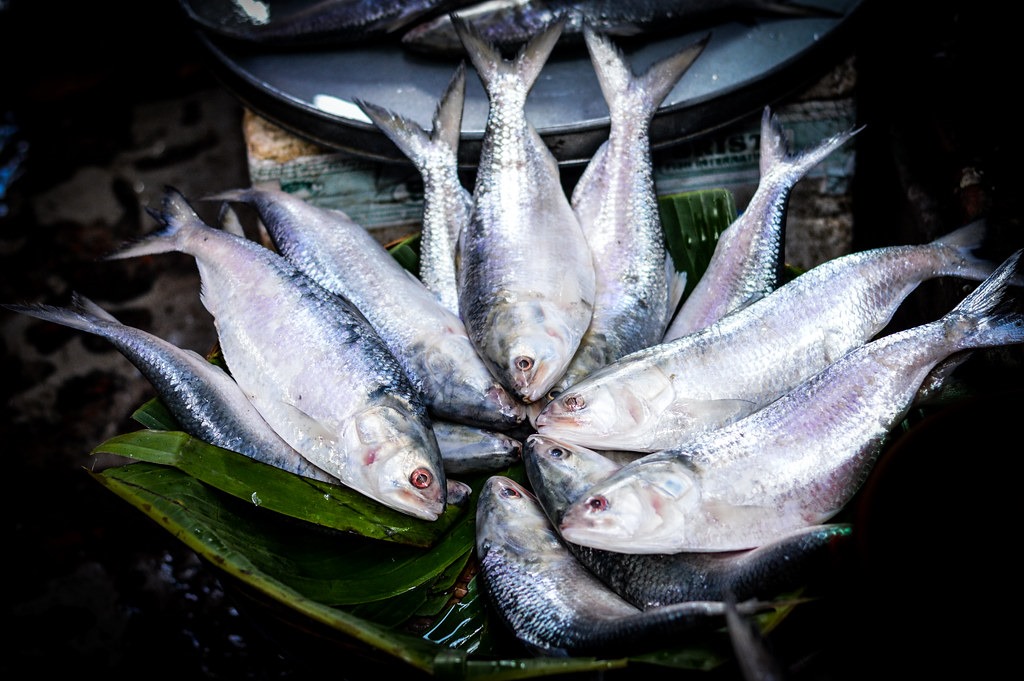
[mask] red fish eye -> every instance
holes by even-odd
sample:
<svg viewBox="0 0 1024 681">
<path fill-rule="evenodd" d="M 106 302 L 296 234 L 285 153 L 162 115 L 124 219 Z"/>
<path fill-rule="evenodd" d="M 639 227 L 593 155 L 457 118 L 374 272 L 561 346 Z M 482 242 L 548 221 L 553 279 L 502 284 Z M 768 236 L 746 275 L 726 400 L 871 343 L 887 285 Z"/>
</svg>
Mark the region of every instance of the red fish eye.
<svg viewBox="0 0 1024 681">
<path fill-rule="evenodd" d="M 600 512 L 606 510 L 608 506 L 608 502 L 606 498 L 602 496 L 594 496 L 589 498 L 586 502 L 587 507 L 592 511 Z"/>
<path fill-rule="evenodd" d="M 519 491 L 513 487 L 509 486 L 503 486 L 500 493 L 503 497 L 510 498 L 516 498 L 520 497 Z"/>
<path fill-rule="evenodd" d="M 568 410 L 573 411 L 582 410 L 585 406 L 585 401 L 583 397 L 577 394 L 568 395 L 564 400 L 564 405 Z"/>
<path fill-rule="evenodd" d="M 429 470 L 422 468 L 417 468 L 410 476 L 410 482 L 416 489 L 426 489 L 433 483 L 433 475 Z"/>
<path fill-rule="evenodd" d="M 524 372 L 533 368 L 534 362 L 532 358 L 524 356 L 519 356 L 514 359 L 514 364 L 517 369 Z"/>
</svg>

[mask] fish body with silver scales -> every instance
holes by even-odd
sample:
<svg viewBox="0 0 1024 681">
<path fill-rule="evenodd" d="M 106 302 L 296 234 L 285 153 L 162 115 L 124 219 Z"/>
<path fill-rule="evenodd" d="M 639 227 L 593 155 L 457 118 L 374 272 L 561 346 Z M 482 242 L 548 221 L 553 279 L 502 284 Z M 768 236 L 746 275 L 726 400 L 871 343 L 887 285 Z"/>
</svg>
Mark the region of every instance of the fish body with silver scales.
<svg viewBox="0 0 1024 681">
<path fill-rule="evenodd" d="M 151 211 L 162 227 L 155 232 L 110 254 L 115 259 L 170 252 L 183 252 L 195 257 L 201 280 L 201 300 L 212 315 L 224 360 L 233 377 L 269 425 L 306 459 L 355 490 L 398 511 L 426 520 L 436 520 L 445 508 L 447 484 L 438 445 L 422 397 L 374 329 L 351 303 L 321 287 L 278 253 L 247 239 L 206 225 L 179 191 L 168 189 L 159 208 Z"/>
<path fill-rule="evenodd" d="M 681 446 L 698 434 L 742 418 L 789 391 L 854 348 L 864 344 L 884 328 L 905 298 L 926 280 L 944 276 L 979 281 L 990 275 L 997 265 L 972 254 L 985 239 L 986 224 L 976 221 L 928 244 L 881 247 L 836 257 L 807 271 L 753 303 L 696 332 L 632 353 L 589 374 L 545 406 L 533 420 L 538 433 L 593 448 L 650 452 Z"/>
<path fill-rule="evenodd" d="M 940 363 L 957 354 L 1024 342 L 1024 316 L 1010 297 L 1009 288 L 1019 278 L 1021 251 L 1017 251 L 945 316 L 936 321 L 886 335 L 852 351 L 778 399 L 745 418 L 701 435 L 682 446 L 642 456 L 588 489 L 562 516 L 560 528 L 565 540 L 604 550 L 635 553 L 674 553 L 686 551 L 729 551 L 761 546 L 799 528 L 828 521 L 848 503 L 869 474 L 888 434 L 906 416 L 927 377 Z"/>
</svg>

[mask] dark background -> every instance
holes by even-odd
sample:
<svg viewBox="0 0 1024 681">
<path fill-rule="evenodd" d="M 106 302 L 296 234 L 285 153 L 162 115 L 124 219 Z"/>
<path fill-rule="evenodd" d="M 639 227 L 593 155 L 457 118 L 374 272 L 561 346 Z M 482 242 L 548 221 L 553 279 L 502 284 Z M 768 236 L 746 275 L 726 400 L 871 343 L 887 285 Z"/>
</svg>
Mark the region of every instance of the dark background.
<svg viewBox="0 0 1024 681">
<path fill-rule="evenodd" d="M 115 246 L 154 227 L 144 211 L 170 183 L 191 197 L 248 183 L 240 104 L 212 77 L 176 3 L 11 1 L 0 3 L 1 122 L 8 134 L 0 151 L 0 302 L 66 302 L 71 291 L 81 291 L 127 322 L 204 353 L 215 341 L 212 324 L 199 303 L 195 264 L 183 255 L 109 263 L 97 260 Z M 364 675 L 327 642 L 282 635 L 277 619 L 242 598 L 172 535 L 88 477 L 89 449 L 111 435 L 136 428 L 130 412 L 153 394 L 145 380 L 104 340 L 2 312 L 3 412 L 0 435 L 3 454 L 4 649 L 0 661 L 4 675 L 94 671 L 104 678 L 301 679 L 319 669 L 348 678 Z M 961 372 L 992 397 L 965 410 L 950 412 L 879 464 L 852 510 L 862 542 L 846 586 L 808 622 L 785 622 L 772 641 L 776 655 L 795 678 L 855 678 L 953 670 L 978 675 L 1016 659 L 1011 644 L 1019 603 L 1011 570 L 1017 546 L 1014 469 L 1021 450 L 1016 418 L 1022 412 L 1020 354 L 1016 350 L 973 357 Z M 855 248 L 924 242 L 982 215 L 993 225 L 992 255 L 1001 258 L 1021 246 L 1019 86 L 1022 60 L 1011 33 L 1018 20 L 1000 3 L 946 1 L 925 3 L 873 3 L 849 45 L 858 67 L 858 112 L 867 129 L 856 138 Z M 948 309 L 963 292 L 956 286 L 936 282 L 915 295 L 893 324 L 927 321 Z M 719 675 L 738 676 L 731 666 Z"/>
</svg>

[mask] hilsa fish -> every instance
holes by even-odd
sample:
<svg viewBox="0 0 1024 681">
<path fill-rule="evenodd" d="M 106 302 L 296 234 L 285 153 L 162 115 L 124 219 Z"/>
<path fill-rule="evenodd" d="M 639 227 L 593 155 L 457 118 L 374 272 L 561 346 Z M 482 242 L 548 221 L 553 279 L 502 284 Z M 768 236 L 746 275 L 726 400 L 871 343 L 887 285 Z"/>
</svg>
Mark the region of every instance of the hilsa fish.
<svg viewBox="0 0 1024 681">
<path fill-rule="evenodd" d="M 797 18 L 804 17 L 835 18 L 839 14 L 826 8 L 784 0 L 665 0 L 649 1 L 597 0 L 488 0 L 464 5 L 447 13 L 423 19 L 409 26 L 401 38 L 402 45 L 409 49 L 430 54 L 450 55 L 459 53 L 461 47 L 452 21 L 455 16 L 476 25 L 485 39 L 504 50 L 516 48 L 552 22 L 562 17 L 566 21 L 564 43 L 575 45 L 582 41 L 584 26 L 588 24 L 605 35 L 634 41 L 654 38 L 707 27 L 723 21 L 752 21 L 763 18 Z"/>
<path fill-rule="evenodd" d="M 667 272 L 670 261 L 661 224 L 650 153 L 649 124 L 661 103 L 703 51 L 707 37 L 652 64 L 642 75 L 635 75 L 621 51 L 608 39 L 586 26 L 583 33 L 610 115 L 609 136 L 594 155 L 572 191 L 571 203 L 590 248 L 596 276 L 596 295 L 592 319 L 569 366 L 548 393 L 553 396 L 600 367 L 630 353 L 660 342 L 668 322 L 669 278 Z"/>
<path fill-rule="evenodd" d="M 619 449 L 650 452 L 681 446 L 697 434 L 737 420 L 779 397 L 851 350 L 865 343 L 884 328 L 904 299 L 925 280 L 947 276 L 979 281 L 991 274 L 996 264 L 972 255 L 987 234 L 985 224 L 979 220 L 927 244 L 882 247 L 839 256 L 814 267 L 759 300 L 729 314 L 700 331 L 632 353 L 590 374 L 549 403 L 532 419 L 539 433 L 596 449 Z"/>
<path fill-rule="evenodd" d="M 615 594 L 590 573 L 569 553 L 531 492 L 509 477 L 494 475 L 485 482 L 477 506 L 476 553 L 485 593 L 498 618 L 531 653 L 552 657 L 581 656 L 611 657 L 643 654 L 679 642 L 680 637 L 690 633 L 713 630 L 725 625 L 725 603 L 718 601 L 694 601 L 641 610 Z M 752 600 L 736 604 L 741 613 L 752 614 L 771 608 L 769 604 Z"/>
<path fill-rule="evenodd" d="M 788 137 L 777 116 L 767 106 L 762 111 L 759 167 L 760 175 L 758 186 L 744 210 L 719 236 L 713 253 L 705 271 L 672 319 L 662 340 L 666 342 L 704 328 L 728 313 L 763 297 L 775 289 L 780 281 L 783 267 L 787 203 L 793 187 L 810 170 L 863 128 L 856 128 L 833 135 L 815 146 L 797 153 L 791 151 Z"/>
<path fill-rule="evenodd" d="M 429 133 L 407 117 L 362 100 L 355 101 L 372 122 L 409 158 L 420 174 L 424 185 L 423 212 L 419 246 L 419 278 L 453 314 L 458 314 L 458 288 L 455 267 L 457 238 L 468 219 L 473 197 L 459 179 L 457 156 L 465 94 L 465 62 L 460 62 L 437 106 Z"/>
<path fill-rule="evenodd" d="M 525 406 L 494 377 L 478 355 L 460 318 L 445 307 L 413 274 L 405 269 L 370 233 L 341 210 L 322 207 L 280 189 L 252 187 L 221 192 L 208 198 L 249 204 L 256 210 L 279 252 L 290 262 L 325 289 L 345 298 L 365 317 L 422 396 L 432 417 L 503 430 L 519 426 L 526 418 Z"/>
<path fill-rule="evenodd" d="M 456 248 L 460 313 L 475 347 L 497 378 L 526 404 L 541 398 L 564 372 L 590 322 L 595 298 L 595 274 L 589 246 L 562 186 L 559 167 L 549 148 L 525 115 L 526 99 L 560 34 L 563 23 L 555 22 L 536 36 L 508 61 L 467 23 L 455 18 L 454 24 L 487 93 L 489 105 L 473 192 L 473 206 Z"/>
<path fill-rule="evenodd" d="M 703 434 L 680 447 L 647 455 L 626 465 L 592 487 L 563 514 L 560 529 L 566 540 L 605 550 L 634 553 L 669 553 L 687 551 L 729 551 L 761 546 L 795 530 L 828 521 L 848 503 L 870 473 L 891 430 L 905 418 L 926 378 L 941 362 L 956 354 L 1024 342 L 1024 316 L 1006 290 L 1020 274 L 1022 250 L 1016 252 L 943 318 L 887 335 L 853 350 L 772 403 L 741 420 Z"/>
<path fill-rule="evenodd" d="M 668 554 L 640 554 L 605 551 L 565 541 L 565 545 L 581 564 L 616 593 L 641 609 L 679 602 L 701 600 L 722 601 L 727 599 L 772 598 L 805 587 L 839 580 L 851 558 L 852 527 L 848 524 L 835 523 L 805 527 L 755 549 L 721 552 L 684 552 Z M 565 510 L 584 495 L 587 490 L 620 469 L 621 465 L 598 452 L 533 434 L 524 443 L 523 459 L 529 480 L 539 503 L 554 527 L 558 528 Z"/>
<path fill-rule="evenodd" d="M 262 416 L 280 436 L 309 461 L 357 491 L 403 513 L 426 520 L 436 520 L 445 508 L 447 484 L 438 446 L 423 399 L 383 341 L 353 304 L 321 287 L 282 256 L 250 240 L 206 225 L 179 191 L 168 189 L 159 208 L 149 212 L 162 226 L 153 233 L 107 256 L 114 259 L 178 251 L 195 257 L 201 279 L 201 301 L 212 314 L 223 357 L 230 373 Z"/>
<path fill-rule="evenodd" d="M 158 396 L 185 433 L 210 444 L 247 456 L 252 459 L 299 475 L 331 483 L 339 483 L 338 479 L 315 466 L 303 457 L 271 428 L 229 374 L 194 351 L 179 347 L 155 335 L 123 323 L 85 296 L 74 293 L 69 308 L 38 304 L 25 305 L 5 304 L 6 309 L 93 334 L 107 340 L 145 376 L 155 389 Z"/>
</svg>

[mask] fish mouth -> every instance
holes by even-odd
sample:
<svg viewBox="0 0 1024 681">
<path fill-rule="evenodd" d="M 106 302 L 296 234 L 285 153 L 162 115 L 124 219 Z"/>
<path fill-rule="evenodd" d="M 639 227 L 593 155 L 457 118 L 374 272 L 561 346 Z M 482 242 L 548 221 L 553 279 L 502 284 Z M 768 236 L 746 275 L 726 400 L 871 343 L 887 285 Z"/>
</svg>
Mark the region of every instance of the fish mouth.
<svg viewBox="0 0 1024 681">
<path fill-rule="evenodd" d="M 446 494 L 438 493 L 429 497 L 411 493 L 407 491 L 401 491 L 380 501 L 395 509 L 417 518 L 429 521 L 436 521 L 443 513 L 447 505 Z"/>
</svg>

